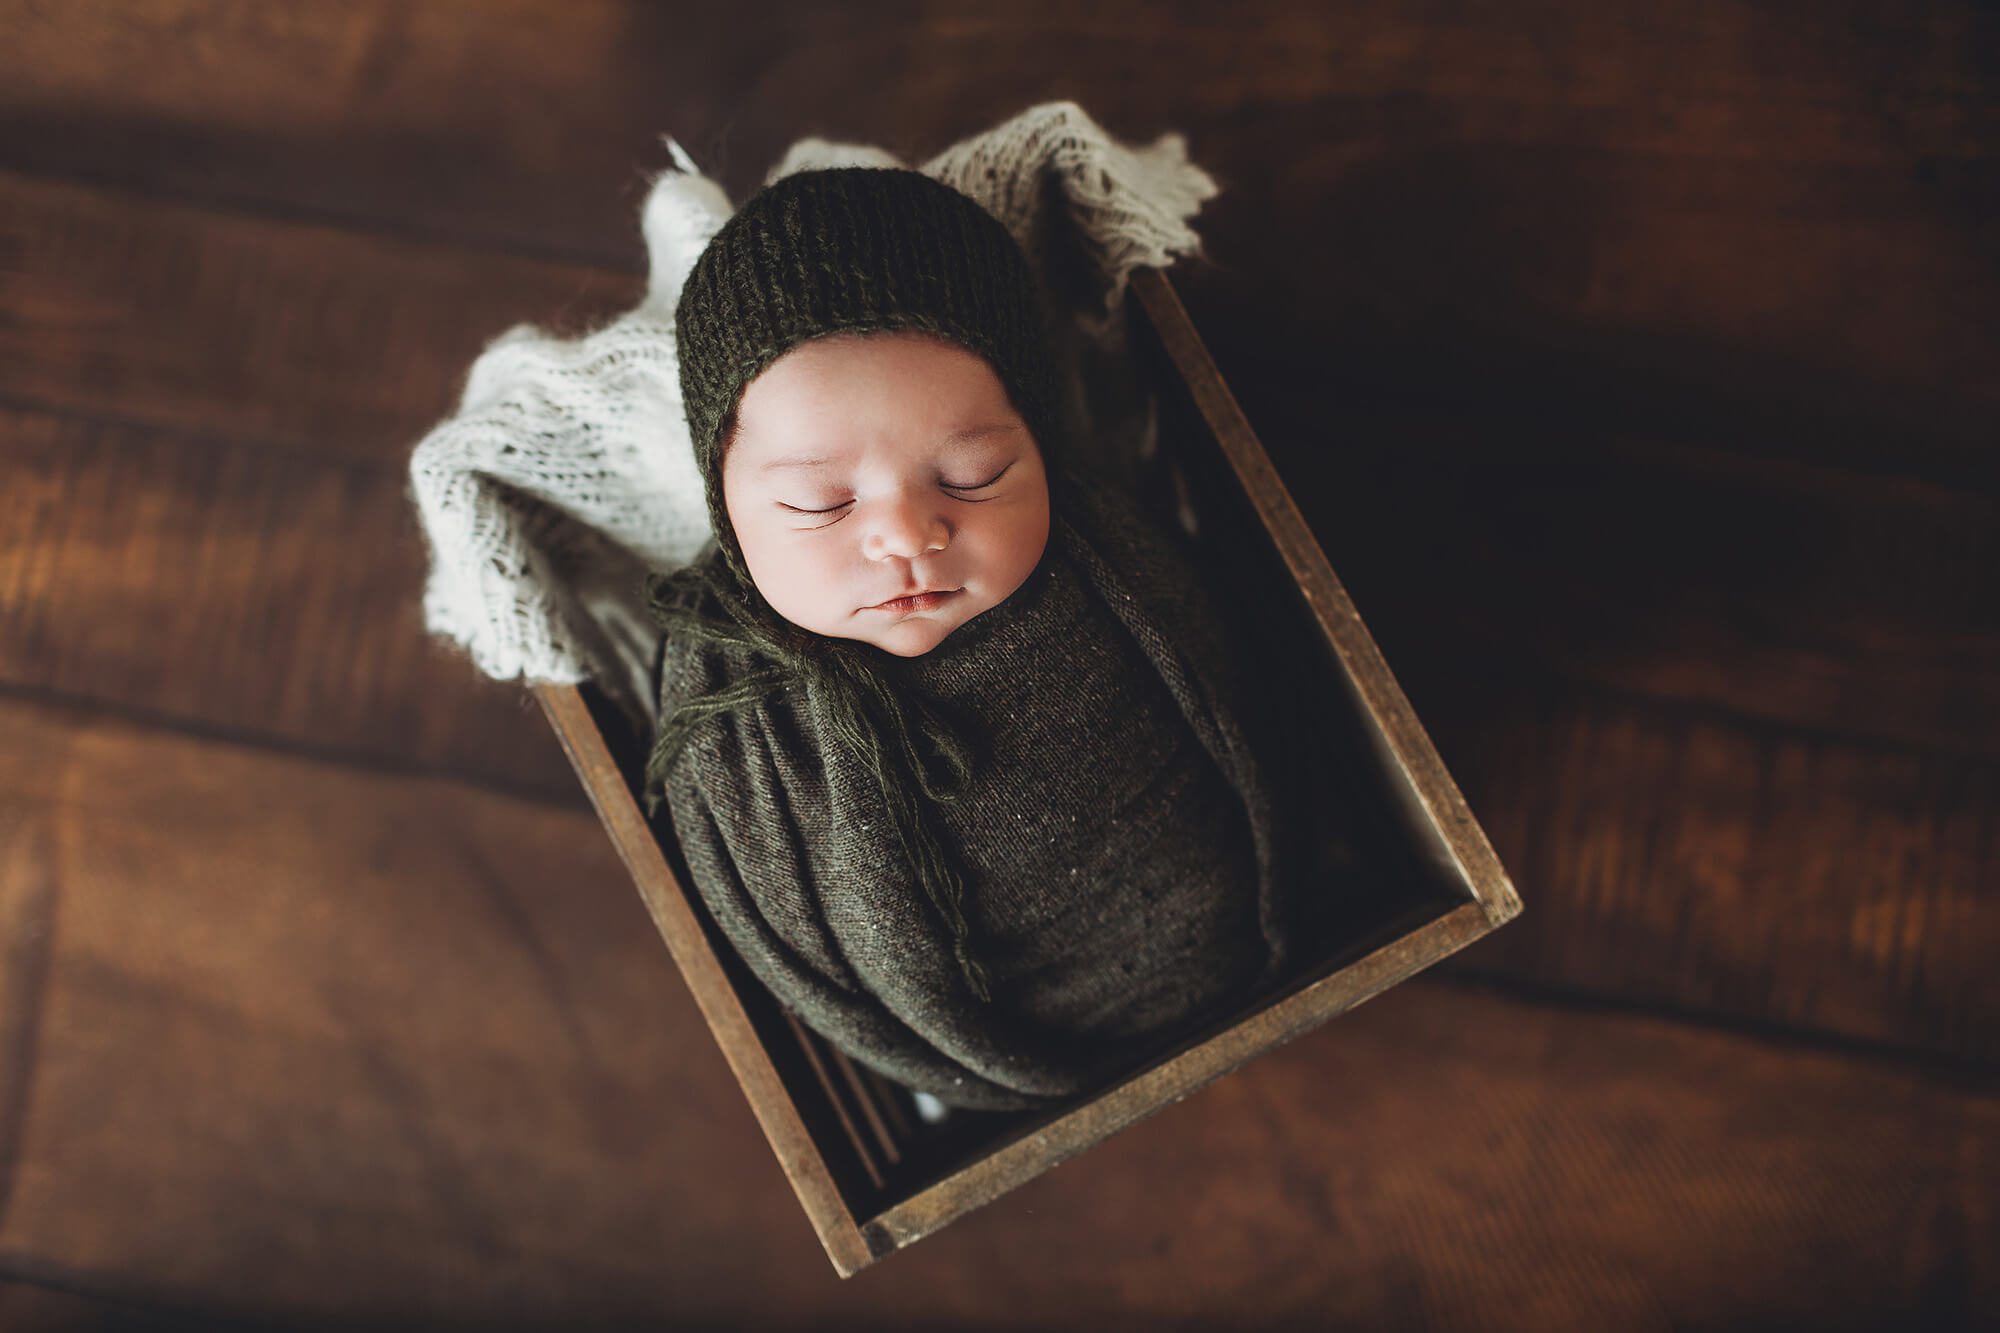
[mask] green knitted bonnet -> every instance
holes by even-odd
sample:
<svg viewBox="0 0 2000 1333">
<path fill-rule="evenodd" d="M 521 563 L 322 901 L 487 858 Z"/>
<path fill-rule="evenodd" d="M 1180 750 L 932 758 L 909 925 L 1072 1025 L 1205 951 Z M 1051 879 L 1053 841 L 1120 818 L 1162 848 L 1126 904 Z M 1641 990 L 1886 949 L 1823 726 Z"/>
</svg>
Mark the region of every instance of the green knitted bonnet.
<svg viewBox="0 0 2000 1333">
<path fill-rule="evenodd" d="M 682 290 L 675 317 L 681 393 L 721 563 L 706 561 L 648 579 L 649 606 L 668 634 L 739 646 L 761 659 L 762 665 L 711 694 L 682 701 L 660 727 L 646 773 L 647 808 L 657 814 L 666 773 L 694 727 L 705 718 L 755 705 L 775 691 L 817 691 L 834 735 L 876 777 L 919 880 L 956 940 L 958 960 L 975 995 L 990 998 L 983 971 L 972 956 L 963 909 L 963 886 L 918 799 L 954 800 L 971 772 L 972 748 L 927 700 L 901 691 L 887 675 L 893 657 L 868 644 L 812 634 L 780 618 L 754 586 L 723 502 L 722 460 L 742 392 L 763 370 L 800 343 L 835 332 L 927 331 L 982 355 L 999 378 L 1042 451 L 1055 513 L 1068 509 L 1058 376 L 1042 297 L 1026 257 L 1006 227 L 972 198 L 918 171 L 894 168 L 850 167 L 794 173 L 766 186 L 744 203 L 699 256 Z M 712 613 L 687 593 L 697 585 L 712 594 Z"/>
<path fill-rule="evenodd" d="M 1057 442 L 1057 378 L 1036 280 L 1017 242 L 1001 223 L 972 198 L 916 170 L 853 167 L 799 172 L 763 188 L 727 221 L 696 261 L 676 307 L 676 334 L 683 401 L 714 531 L 732 570 L 747 584 L 749 578 L 722 503 L 720 453 L 736 404 L 747 385 L 784 353 L 812 338 L 840 331 L 922 330 L 942 335 L 983 356 L 993 368 L 1041 447 L 1046 464 Z"/>
</svg>

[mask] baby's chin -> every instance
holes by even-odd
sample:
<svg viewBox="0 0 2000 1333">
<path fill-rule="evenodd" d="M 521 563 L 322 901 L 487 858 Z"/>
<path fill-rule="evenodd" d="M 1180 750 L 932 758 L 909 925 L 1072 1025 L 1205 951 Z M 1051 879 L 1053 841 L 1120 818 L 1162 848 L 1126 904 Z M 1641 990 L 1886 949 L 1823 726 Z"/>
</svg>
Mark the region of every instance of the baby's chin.
<svg viewBox="0 0 2000 1333">
<path fill-rule="evenodd" d="M 825 636 L 866 643 L 894 656 L 907 659 L 922 657 L 934 650 L 960 628 L 988 608 L 977 604 L 948 615 L 916 614 L 872 625 L 857 623 L 879 614 L 866 611 L 845 625 L 821 627 L 803 626 Z"/>
<path fill-rule="evenodd" d="M 959 629 L 992 608 L 994 604 L 985 595 L 961 588 L 954 599 L 935 610 L 891 617 L 877 610 L 863 610 L 841 619 L 814 623 L 787 614 L 783 608 L 773 606 L 779 615 L 798 627 L 823 637 L 866 643 L 898 658 L 919 658 L 933 651 Z"/>
<path fill-rule="evenodd" d="M 891 655 L 906 658 L 922 657 L 935 649 L 970 618 L 935 621 L 913 617 L 865 634 L 855 634 L 847 636 L 872 645 Z"/>
</svg>

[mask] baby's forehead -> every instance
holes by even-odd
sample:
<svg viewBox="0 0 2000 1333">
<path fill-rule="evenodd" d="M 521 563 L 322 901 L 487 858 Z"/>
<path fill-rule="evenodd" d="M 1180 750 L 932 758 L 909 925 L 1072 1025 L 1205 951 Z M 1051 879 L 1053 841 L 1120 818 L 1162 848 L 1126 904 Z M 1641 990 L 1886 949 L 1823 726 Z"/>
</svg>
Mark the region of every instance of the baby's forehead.
<svg viewBox="0 0 2000 1333">
<path fill-rule="evenodd" d="M 802 343 L 774 360 L 748 384 L 736 404 L 733 445 L 758 463 L 810 441 L 822 449 L 865 450 L 890 454 L 970 447 L 1026 428 L 1004 387 L 986 359 L 965 346 L 924 332 L 831 335 Z"/>
<path fill-rule="evenodd" d="M 739 441 L 732 465 L 740 472 L 770 480 L 834 475 L 857 463 L 928 463 L 992 453 L 1032 438 L 1019 424 L 992 422 L 944 432 L 910 430 L 851 433 L 835 429 L 789 437 L 773 430 Z"/>
</svg>

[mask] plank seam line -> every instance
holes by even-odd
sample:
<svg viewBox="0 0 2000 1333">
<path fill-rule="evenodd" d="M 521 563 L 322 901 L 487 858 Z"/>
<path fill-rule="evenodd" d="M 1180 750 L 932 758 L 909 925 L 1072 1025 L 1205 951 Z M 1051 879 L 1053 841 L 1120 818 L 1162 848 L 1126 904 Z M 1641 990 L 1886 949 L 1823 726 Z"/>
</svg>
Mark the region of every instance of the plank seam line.
<svg viewBox="0 0 2000 1333">
<path fill-rule="evenodd" d="M 1781 1020 L 1734 1014 L 1661 999 L 1619 996 L 1479 967 L 1468 954 L 1418 980 L 1462 990 L 1494 993 L 1512 1001 L 1589 1015 L 1651 1019 L 1680 1026 L 1734 1036 L 1769 1046 L 1908 1068 L 1970 1093 L 1990 1093 L 2000 1089 L 2000 1066 L 1973 1056 L 1948 1054 Z"/>
<path fill-rule="evenodd" d="M 94 716 L 151 731 L 360 772 L 400 778 L 450 783 L 550 808 L 581 811 L 591 809 L 584 792 L 574 785 L 560 791 L 445 766 L 419 763 L 370 752 L 314 744 L 186 718 L 130 704 L 68 692 L 43 685 L 0 680 L 0 700 L 44 707 L 85 717 Z M 532 695 L 523 690 L 523 711 L 532 706 Z"/>
<path fill-rule="evenodd" d="M 116 1307 L 153 1318 L 163 1318 L 190 1329 L 224 1328 L 249 1330 L 269 1325 L 176 1304 L 145 1293 L 120 1290 L 117 1281 L 107 1284 L 92 1281 L 92 1274 L 15 1249 L 0 1249 L 0 1280 L 102 1305 Z"/>
<path fill-rule="evenodd" d="M 604 275 L 644 279 L 643 251 L 626 261 L 591 249 L 472 233 L 456 234 L 439 228 L 302 205 L 285 205 L 247 195 L 205 194 L 153 184 L 140 185 L 107 173 L 54 169 L 0 157 L 0 173 L 30 183 L 37 182 L 174 206 L 189 212 L 223 218 L 313 227 L 363 238 L 376 238 L 460 253 L 481 254 L 577 269 L 588 269 Z M 645 184 L 644 170 L 634 167 L 629 184 L 641 193 L 633 199 L 612 201 L 628 210 L 618 216 L 630 225 L 635 248 L 643 245 L 637 225 Z"/>
</svg>

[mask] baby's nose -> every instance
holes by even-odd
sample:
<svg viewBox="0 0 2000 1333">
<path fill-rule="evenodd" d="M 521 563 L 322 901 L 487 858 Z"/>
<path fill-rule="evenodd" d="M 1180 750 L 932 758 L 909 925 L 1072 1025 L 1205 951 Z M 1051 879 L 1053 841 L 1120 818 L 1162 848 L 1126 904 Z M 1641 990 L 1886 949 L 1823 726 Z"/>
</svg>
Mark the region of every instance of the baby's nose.
<svg viewBox="0 0 2000 1333">
<path fill-rule="evenodd" d="M 944 548 L 949 539 L 949 527 L 936 507 L 906 497 L 887 501 L 879 509 L 864 540 L 867 553 L 876 558 L 895 556 L 910 558 Z"/>
</svg>

